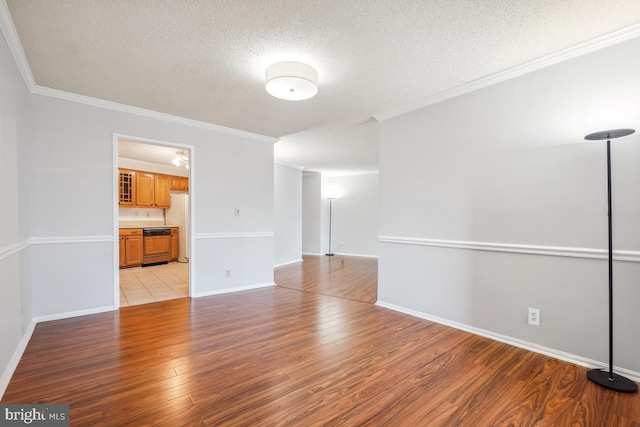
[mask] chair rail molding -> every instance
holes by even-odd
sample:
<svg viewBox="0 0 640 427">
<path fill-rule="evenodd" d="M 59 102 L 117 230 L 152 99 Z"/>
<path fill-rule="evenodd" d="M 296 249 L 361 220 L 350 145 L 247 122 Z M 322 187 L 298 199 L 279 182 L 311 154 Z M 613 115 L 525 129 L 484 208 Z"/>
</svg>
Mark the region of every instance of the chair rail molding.
<svg viewBox="0 0 640 427">
<path fill-rule="evenodd" d="M 544 246 L 520 244 L 512 244 L 466 241 L 431 239 L 410 237 L 378 236 L 379 243 L 449 248 L 469 250 L 499 252 L 534 255 L 552 256 L 606 260 L 608 256 L 608 251 L 604 249 L 580 248 L 570 247 Z M 613 252 L 613 259 L 617 261 L 640 262 L 640 251 L 617 250 Z"/>
<path fill-rule="evenodd" d="M 4 247 L 0 247 L 0 261 L 11 256 L 20 252 L 25 249 L 29 246 L 29 240 L 24 240 Z"/>
<path fill-rule="evenodd" d="M 197 239 L 232 239 L 253 238 L 274 237 L 274 232 L 233 232 L 229 233 L 196 233 L 194 237 Z"/>
<path fill-rule="evenodd" d="M 29 240 L 31 245 L 41 245 L 64 244 L 87 243 L 113 242 L 117 239 L 113 236 L 103 235 L 105 236 L 65 236 L 43 237 L 33 237 Z"/>
</svg>

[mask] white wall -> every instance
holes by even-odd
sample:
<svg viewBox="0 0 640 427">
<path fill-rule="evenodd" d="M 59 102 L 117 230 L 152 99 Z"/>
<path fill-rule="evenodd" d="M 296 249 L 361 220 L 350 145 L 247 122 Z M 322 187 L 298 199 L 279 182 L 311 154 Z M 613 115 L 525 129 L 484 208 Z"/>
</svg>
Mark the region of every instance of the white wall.
<svg viewBox="0 0 640 427">
<path fill-rule="evenodd" d="M 29 319 L 25 323 L 21 312 L 23 304 L 27 304 L 25 315 L 30 316 L 29 300 L 30 296 L 23 271 L 28 264 L 28 250 L 26 243 L 28 236 L 28 223 L 20 213 L 26 205 L 26 194 L 28 187 L 24 172 L 24 157 L 27 91 L 6 43 L 4 38 L 0 36 L 0 180 L 3 190 L 0 206 L 0 373 L 0 397 L 8 384 L 10 372 L 7 368 L 19 344 Z"/>
<path fill-rule="evenodd" d="M 40 96 L 30 96 L 29 163 L 32 236 L 43 243 L 32 255 L 33 273 L 34 315 L 41 316 L 58 312 L 84 310 L 114 304 L 113 295 L 114 272 L 108 269 L 114 265 L 113 255 L 108 253 L 115 243 L 113 209 L 115 199 L 113 137 L 114 133 L 192 146 L 190 192 L 195 204 L 193 228 L 195 235 L 195 249 L 192 255 L 194 273 L 191 279 L 193 294 L 197 296 L 235 289 L 273 283 L 273 147 L 271 143 L 216 132 Z M 83 247 L 83 269 L 77 269 L 76 250 L 56 242 L 70 240 Z M 60 274 L 49 274 L 46 281 L 37 279 L 43 270 L 53 269 Z M 225 277 L 225 269 L 232 269 L 232 277 Z M 241 216 L 235 216 L 235 208 L 241 209 Z M 92 278 L 92 271 L 100 274 Z"/>
<path fill-rule="evenodd" d="M 339 254 L 365 256 L 378 256 L 378 208 L 379 178 L 378 173 L 365 174 L 323 177 L 323 188 L 330 193 L 335 192 L 337 197 L 333 202 L 332 225 L 332 245 L 331 252 Z"/>
<path fill-rule="evenodd" d="M 275 239 L 274 258 L 275 266 L 281 266 L 302 260 L 302 170 L 275 162 L 274 169 L 274 217 Z"/>
<path fill-rule="evenodd" d="M 321 196 L 322 186 L 322 182 L 321 175 L 316 172 L 303 172 L 302 195 L 302 252 L 306 254 L 313 254 L 318 255 L 322 253 L 323 249 L 321 231 L 322 233 L 322 213 L 323 205 Z"/>
<path fill-rule="evenodd" d="M 595 131 L 625 127 L 640 128 L 640 38 L 615 46 L 382 122 L 380 126 L 380 233 L 383 237 L 379 257 L 379 298 L 381 302 L 590 359 L 607 363 L 607 265 L 606 260 L 520 253 L 539 246 L 576 256 L 583 248 L 605 250 L 607 245 L 606 210 L 606 151 L 604 142 L 584 142 L 583 136 Z M 640 167 L 640 134 L 613 142 L 614 249 L 640 252 Z M 640 321 L 640 263 L 616 261 L 615 266 L 615 365 L 640 373 L 640 340 L 636 329 Z M 541 326 L 527 325 L 527 307 L 541 308 Z M 504 253 L 483 250 L 481 243 L 495 243 Z"/>
</svg>

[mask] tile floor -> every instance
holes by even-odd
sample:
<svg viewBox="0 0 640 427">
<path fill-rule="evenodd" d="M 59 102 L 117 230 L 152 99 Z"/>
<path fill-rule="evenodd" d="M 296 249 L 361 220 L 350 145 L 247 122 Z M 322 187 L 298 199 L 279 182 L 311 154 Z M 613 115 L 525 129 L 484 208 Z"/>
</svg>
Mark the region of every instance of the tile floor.
<svg viewBox="0 0 640 427">
<path fill-rule="evenodd" d="M 123 307 L 143 304 L 172 299 L 187 297 L 189 296 L 189 276 L 188 263 L 173 263 L 153 266 L 126 269 L 120 270 L 120 306 Z"/>
</svg>

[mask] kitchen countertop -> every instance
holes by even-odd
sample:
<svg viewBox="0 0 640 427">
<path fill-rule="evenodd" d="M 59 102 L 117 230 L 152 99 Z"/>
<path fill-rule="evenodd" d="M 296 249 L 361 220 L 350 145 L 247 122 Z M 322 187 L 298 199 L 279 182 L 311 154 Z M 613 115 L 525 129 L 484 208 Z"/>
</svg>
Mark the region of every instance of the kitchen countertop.
<svg viewBox="0 0 640 427">
<path fill-rule="evenodd" d="M 119 228 L 122 229 L 136 229 L 155 228 L 179 228 L 179 226 L 177 225 L 173 225 L 170 224 L 166 225 L 120 225 Z"/>
</svg>

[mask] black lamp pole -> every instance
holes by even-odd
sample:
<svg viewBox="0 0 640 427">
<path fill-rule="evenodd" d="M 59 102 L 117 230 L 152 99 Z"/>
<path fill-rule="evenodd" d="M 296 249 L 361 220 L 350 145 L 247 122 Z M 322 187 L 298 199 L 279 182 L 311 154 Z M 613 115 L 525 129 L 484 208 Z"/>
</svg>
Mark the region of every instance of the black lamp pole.
<svg viewBox="0 0 640 427">
<path fill-rule="evenodd" d="M 328 198 L 330 204 L 329 223 L 329 248 L 328 253 L 324 254 L 327 256 L 334 256 L 334 255 L 331 251 L 331 246 L 332 226 L 332 203 L 334 199 L 334 198 L 330 197 L 332 198 Z"/>
<path fill-rule="evenodd" d="M 589 379 L 599 385 L 612 390 L 629 393 L 636 392 L 638 388 L 637 384 L 627 378 L 613 372 L 613 256 L 612 233 L 612 222 L 611 157 L 610 140 L 616 138 L 627 136 L 635 132 L 633 129 L 615 129 L 617 130 L 602 131 L 585 136 L 585 140 L 607 140 L 607 167 L 608 211 L 608 244 L 609 302 L 609 368 L 608 372 L 601 369 L 593 369 L 588 371 L 587 375 Z"/>
</svg>

